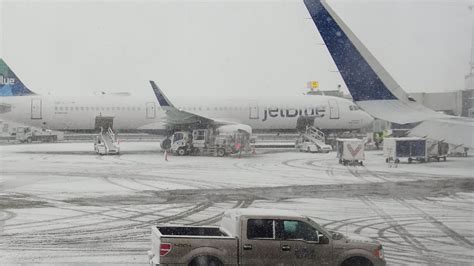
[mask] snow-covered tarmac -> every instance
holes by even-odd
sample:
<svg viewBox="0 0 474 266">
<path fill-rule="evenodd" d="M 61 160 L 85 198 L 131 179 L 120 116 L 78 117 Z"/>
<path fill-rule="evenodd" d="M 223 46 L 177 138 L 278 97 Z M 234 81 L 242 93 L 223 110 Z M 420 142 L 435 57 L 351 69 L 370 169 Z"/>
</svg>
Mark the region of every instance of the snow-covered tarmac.
<svg viewBox="0 0 474 266">
<path fill-rule="evenodd" d="M 96 156 L 91 143 L 73 143 L 6 145 L 0 147 L 0 265 L 25 263 L 42 264 L 147 264 L 146 252 L 150 245 L 150 225 L 164 223 L 203 225 L 218 223 L 224 209 L 240 207 L 274 208 L 295 210 L 310 216 L 328 228 L 349 234 L 360 234 L 380 240 L 384 246 L 388 263 L 392 265 L 435 264 L 472 264 L 474 260 L 474 158 L 448 158 L 448 162 L 421 164 L 400 164 L 398 168 L 388 168 L 380 151 L 366 152 L 365 166 L 343 166 L 338 164 L 335 154 L 312 154 L 290 151 L 272 152 L 258 151 L 256 155 L 242 158 L 190 157 L 171 156 L 167 163 L 155 142 L 133 143 L 123 142 L 121 156 Z"/>
</svg>

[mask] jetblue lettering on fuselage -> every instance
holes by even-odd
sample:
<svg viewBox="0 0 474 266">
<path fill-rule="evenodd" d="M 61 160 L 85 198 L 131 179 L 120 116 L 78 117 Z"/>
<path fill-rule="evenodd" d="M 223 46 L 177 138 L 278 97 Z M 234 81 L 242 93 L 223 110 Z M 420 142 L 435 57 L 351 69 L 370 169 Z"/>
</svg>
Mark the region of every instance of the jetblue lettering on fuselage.
<svg viewBox="0 0 474 266">
<path fill-rule="evenodd" d="M 276 108 L 268 107 L 270 108 L 266 108 L 265 107 L 262 121 L 266 121 L 270 118 L 283 117 L 291 118 L 301 116 L 319 117 L 323 117 L 324 116 L 325 108 L 323 107 L 307 108 L 302 109 L 288 108 Z"/>
<path fill-rule="evenodd" d="M 15 79 L 13 78 L 4 77 L 3 75 L 0 75 L 0 85 L 13 85 L 15 83 Z"/>
</svg>

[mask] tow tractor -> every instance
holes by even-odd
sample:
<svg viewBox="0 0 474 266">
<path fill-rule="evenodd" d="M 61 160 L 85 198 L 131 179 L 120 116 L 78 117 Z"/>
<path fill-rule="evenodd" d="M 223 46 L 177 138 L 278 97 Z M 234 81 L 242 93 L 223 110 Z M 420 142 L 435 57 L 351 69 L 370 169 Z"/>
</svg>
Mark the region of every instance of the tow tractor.
<svg viewBox="0 0 474 266">
<path fill-rule="evenodd" d="M 248 133 L 240 131 L 221 133 L 211 128 L 209 129 L 197 129 L 190 131 L 177 131 L 173 133 L 173 135 L 162 142 L 162 149 L 169 150 L 173 153 L 181 156 L 188 155 L 212 155 L 222 157 L 227 155 L 241 153 L 250 151 L 250 137 Z"/>
<path fill-rule="evenodd" d="M 15 139 L 20 142 L 23 143 L 30 143 L 34 141 L 47 142 L 55 142 L 59 140 L 63 140 L 64 136 L 63 132 L 55 131 L 50 130 L 42 128 L 43 129 L 39 129 L 28 127 L 17 127 L 16 130 L 15 135 Z"/>
</svg>

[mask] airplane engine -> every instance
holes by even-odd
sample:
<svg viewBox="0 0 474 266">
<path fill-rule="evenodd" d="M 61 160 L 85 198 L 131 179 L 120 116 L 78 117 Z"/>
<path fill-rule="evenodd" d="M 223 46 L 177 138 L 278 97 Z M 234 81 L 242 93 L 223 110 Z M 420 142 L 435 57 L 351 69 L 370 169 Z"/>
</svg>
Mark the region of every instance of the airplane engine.
<svg viewBox="0 0 474 266">
<path fill-rule="evenodd" d="M 250 136 L 252 133 L 252 129 L 249 125 L 241 124 L 235 124 L 231 125 L 227 125 L 221 126 L 216 129 L 219 134 L 231 133 L 238 132 L 245 132 L 249 134 Z"/>
</svg>

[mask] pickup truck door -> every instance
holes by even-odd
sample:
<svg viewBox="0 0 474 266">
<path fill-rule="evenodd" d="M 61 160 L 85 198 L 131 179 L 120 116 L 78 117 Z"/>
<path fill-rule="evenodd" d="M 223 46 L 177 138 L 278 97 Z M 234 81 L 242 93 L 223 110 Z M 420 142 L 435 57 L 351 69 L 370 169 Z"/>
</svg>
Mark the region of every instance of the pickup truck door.
<svg viewBox="0 0 474 266">
<path fill-rule="evenodd" d="M 294 220 L 277 220 L 276 223 L 277 233 L 277 237 L 281 238 L 281 265 L 332 265 L 332 245 L 327 237 L 320 235 L 315 228 L 306 222 Z"/>
<path fill-rule="evenodd" d="M 281 264 L 280 253 L 280 240 L 276 239 L 275 220 L 271 219 L 242 219 L 241 230 L 241 243 L 240 248 L 241 260 L 241 264 L 248 265 L 276 265 Z"/>
</svg>

